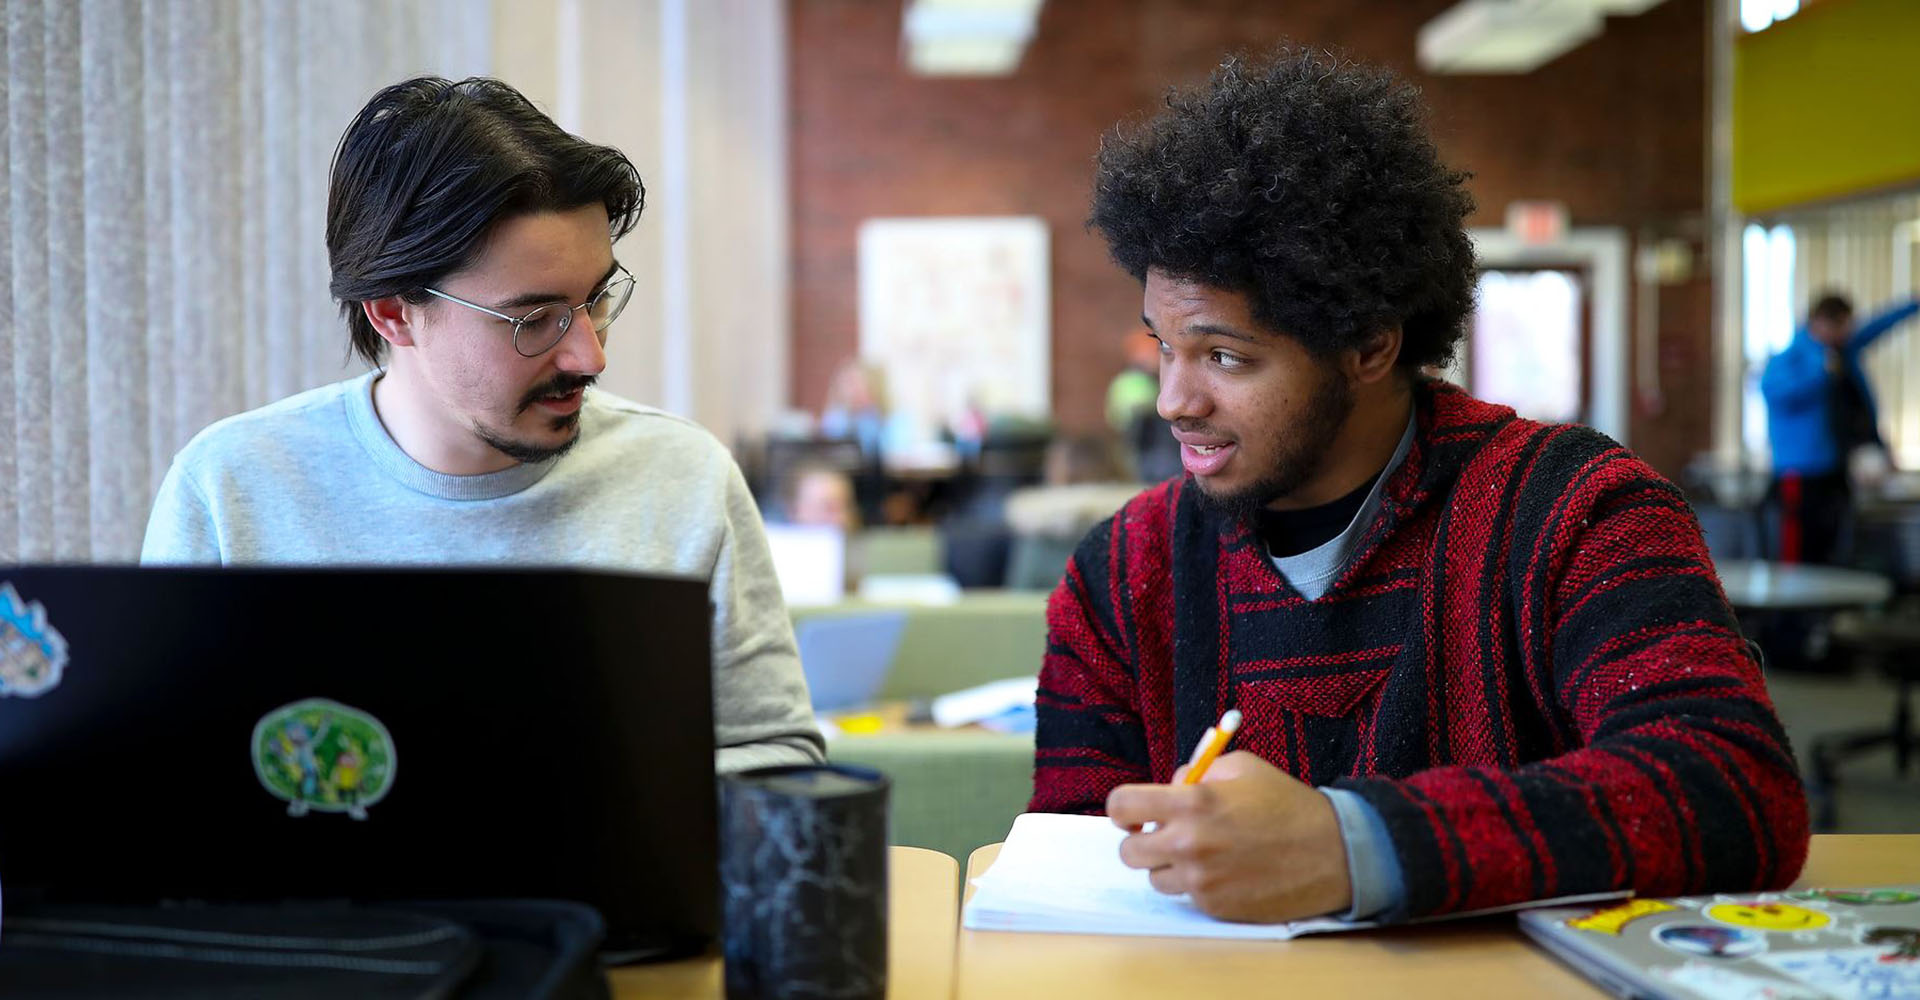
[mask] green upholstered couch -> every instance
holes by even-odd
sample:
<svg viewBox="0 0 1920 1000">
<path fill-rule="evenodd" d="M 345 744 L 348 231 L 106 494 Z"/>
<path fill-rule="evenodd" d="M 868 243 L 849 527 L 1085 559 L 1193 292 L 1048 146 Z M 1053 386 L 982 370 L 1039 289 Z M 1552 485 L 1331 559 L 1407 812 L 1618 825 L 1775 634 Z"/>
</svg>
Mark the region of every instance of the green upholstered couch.
<svg viewBox="0 0 1920 1000">
<path fill-rule="evenodd" d="M 1031 791 L 1033 744 L 1031 735 L 1009 735 L 973 730 L 841 735 L 828 742 L 832 761 L 874 767 L 891 776 L 892 843 L 935 849 L 964 861 L 974 848 L 1002 840 L 1014 816 L 1023 810 Z M 896 656 L 880 695 L 883 700 L 927 699 L 994 680 L 1037 673 L 1045 646 L 1045 592 L 968 591 L 956 603 L 930 606 L 885 606 L 905 611 L 907 617 Z M 858 601 L 829 606 L 794 609 L 794 620 L 871 610 L 882 606 Z"/>
</svg>

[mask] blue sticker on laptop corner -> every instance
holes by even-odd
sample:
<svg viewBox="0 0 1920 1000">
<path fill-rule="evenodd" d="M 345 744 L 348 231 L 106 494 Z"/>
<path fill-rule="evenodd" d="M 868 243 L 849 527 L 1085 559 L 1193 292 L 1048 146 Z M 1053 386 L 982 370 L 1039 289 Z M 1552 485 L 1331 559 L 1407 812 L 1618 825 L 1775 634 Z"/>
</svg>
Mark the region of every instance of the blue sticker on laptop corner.
<svg viewBox="0 0 1920 1000">
<path fill-rule="evenodd" d="M 394 743 L 387 727 L 370 713 L 327 699 L 312 697 L 270 711 L 253 727 L 252 758 L 258 780 L 272 795 L 288 803 L 288 815 L 301 817 L 310 811 L 345 813 L 357 820 L 367 819 L 367 808 L 381 800 L 392 787 L 397 767 Z"/>
<path fill-rule="evenodd" d="M 68 661 L 68 646 L 62 634 L 48 622 L 45 608 L 41 603 L 24 601 L 11 583 L 0 583 L 0 696 L 36 697 L 59 685 Z"/>
<path fill-rule="evenodd" d="M 1742 958 L 1768 950 L 1765 936 L 1757 930 L 1713 924 L 1668 924 L 1656 928 L 1653 935 L 1655 941 L 1669 948 L 1686 954 L 1715 958 Z"/>
</svg>

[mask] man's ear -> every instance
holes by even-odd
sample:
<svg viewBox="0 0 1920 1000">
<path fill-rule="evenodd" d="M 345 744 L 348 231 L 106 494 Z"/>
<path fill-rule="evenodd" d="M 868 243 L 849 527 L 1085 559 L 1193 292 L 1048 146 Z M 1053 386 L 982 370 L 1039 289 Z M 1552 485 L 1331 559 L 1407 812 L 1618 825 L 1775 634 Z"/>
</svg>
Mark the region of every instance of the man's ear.
<svg viewBox="0 0 1920 1000">
<path fill-rule="evenodd" d="M 382 298 L 363 301 L 361 305 L 365 317 L 378 335 L 394 347 L 414 347 L 414 329 L 412 321 L 418 310 L 399 295 Z"/>
<path fill-rule="evenodd" d="M 1392 374 L 1397 364 L 1402 345 L 1403 332 L 1397 325 L 1375 332 L 1358 347 L 1347 350 L 1342 358 L 1346 376 L 1354 381 L 1362 383 L 1378 382 Z"/>
</svg>

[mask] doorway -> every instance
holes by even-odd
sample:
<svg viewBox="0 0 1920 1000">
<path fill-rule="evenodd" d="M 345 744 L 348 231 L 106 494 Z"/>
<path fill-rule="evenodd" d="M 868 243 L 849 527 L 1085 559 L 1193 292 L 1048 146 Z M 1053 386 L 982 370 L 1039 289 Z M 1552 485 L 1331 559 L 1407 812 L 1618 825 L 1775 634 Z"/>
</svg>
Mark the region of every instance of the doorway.
<svg viewBox="0 0 1920 1000">
<path fill-rule="evenodd" d="M 1591 349 L 1586 274 L 1578 267 L 1539 267 L 1486 269 L 1478 274 L 1477 303 L 1455 372 L 1469 392 L 1481 399 L 1510 406 L 1523 418 L 1554 422 L 1591 422 L 1592 414 L 1591 379 L 1586 361 Z"/>
</svg>

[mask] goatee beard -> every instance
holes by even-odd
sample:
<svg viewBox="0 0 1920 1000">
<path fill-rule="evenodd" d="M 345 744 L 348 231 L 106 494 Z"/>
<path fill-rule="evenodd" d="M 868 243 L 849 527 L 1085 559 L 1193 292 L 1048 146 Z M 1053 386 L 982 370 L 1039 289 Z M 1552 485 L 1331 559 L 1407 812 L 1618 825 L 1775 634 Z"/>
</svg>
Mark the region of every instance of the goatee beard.
<svg viewBox="0 0 1920 1000">
<path fill-rule="evenodd" d="M 554 431 L 572 431 L 563 441 L 552 445 L 543 445 L 509 439 L 484 428 L 476 428 L 477 435 L 490 446 L 510 458 L 522 463 L 537 463 L 557 458 L 571 449 L 580 440 L 577 428 L 579 416 L 577 412 L 553 419 L 551 426 Z"/>
<path fill-rule="evenodd" d="M 552 445 L 537 444 L 509 438 L 483 427 L 475 426 L 475 434 L 494 449 L 520 463 L 536 463 L 558 458 L 572 448 L 579 438 L 578 427 L 581 409 L 577 409 L 572 413 L 552 418 L 549 428 L 555 432 L 569 432 L 563 441 Z M 591 375 L 576 375 L 561 373 L 533 388 L 524 395 L 515 412 L 517 418 L 541 400 L 568 395 L 576 390 L 583 391 L 595 383 L 598 377 Z"/>
<path fill-rule="evenodd" d="M 1225 494 L 1214 494 L 1195 481 L 1202 508 L 1233 523 L 1251 523 L 1268 505 L 1297 491 L 1322 469 L 1354 405 L 1351 387 L 1339 372 L 1328 368 L 1320 385 L 1313 391 L 1298 422 L 1279 443 L 1268 463 L 1269 474 L 1247 486 Z M 1188 426 L 1177 420 L 1175 425 L 1185 432 L 1206 433 L 1197 421 Z"/>
</svg>

